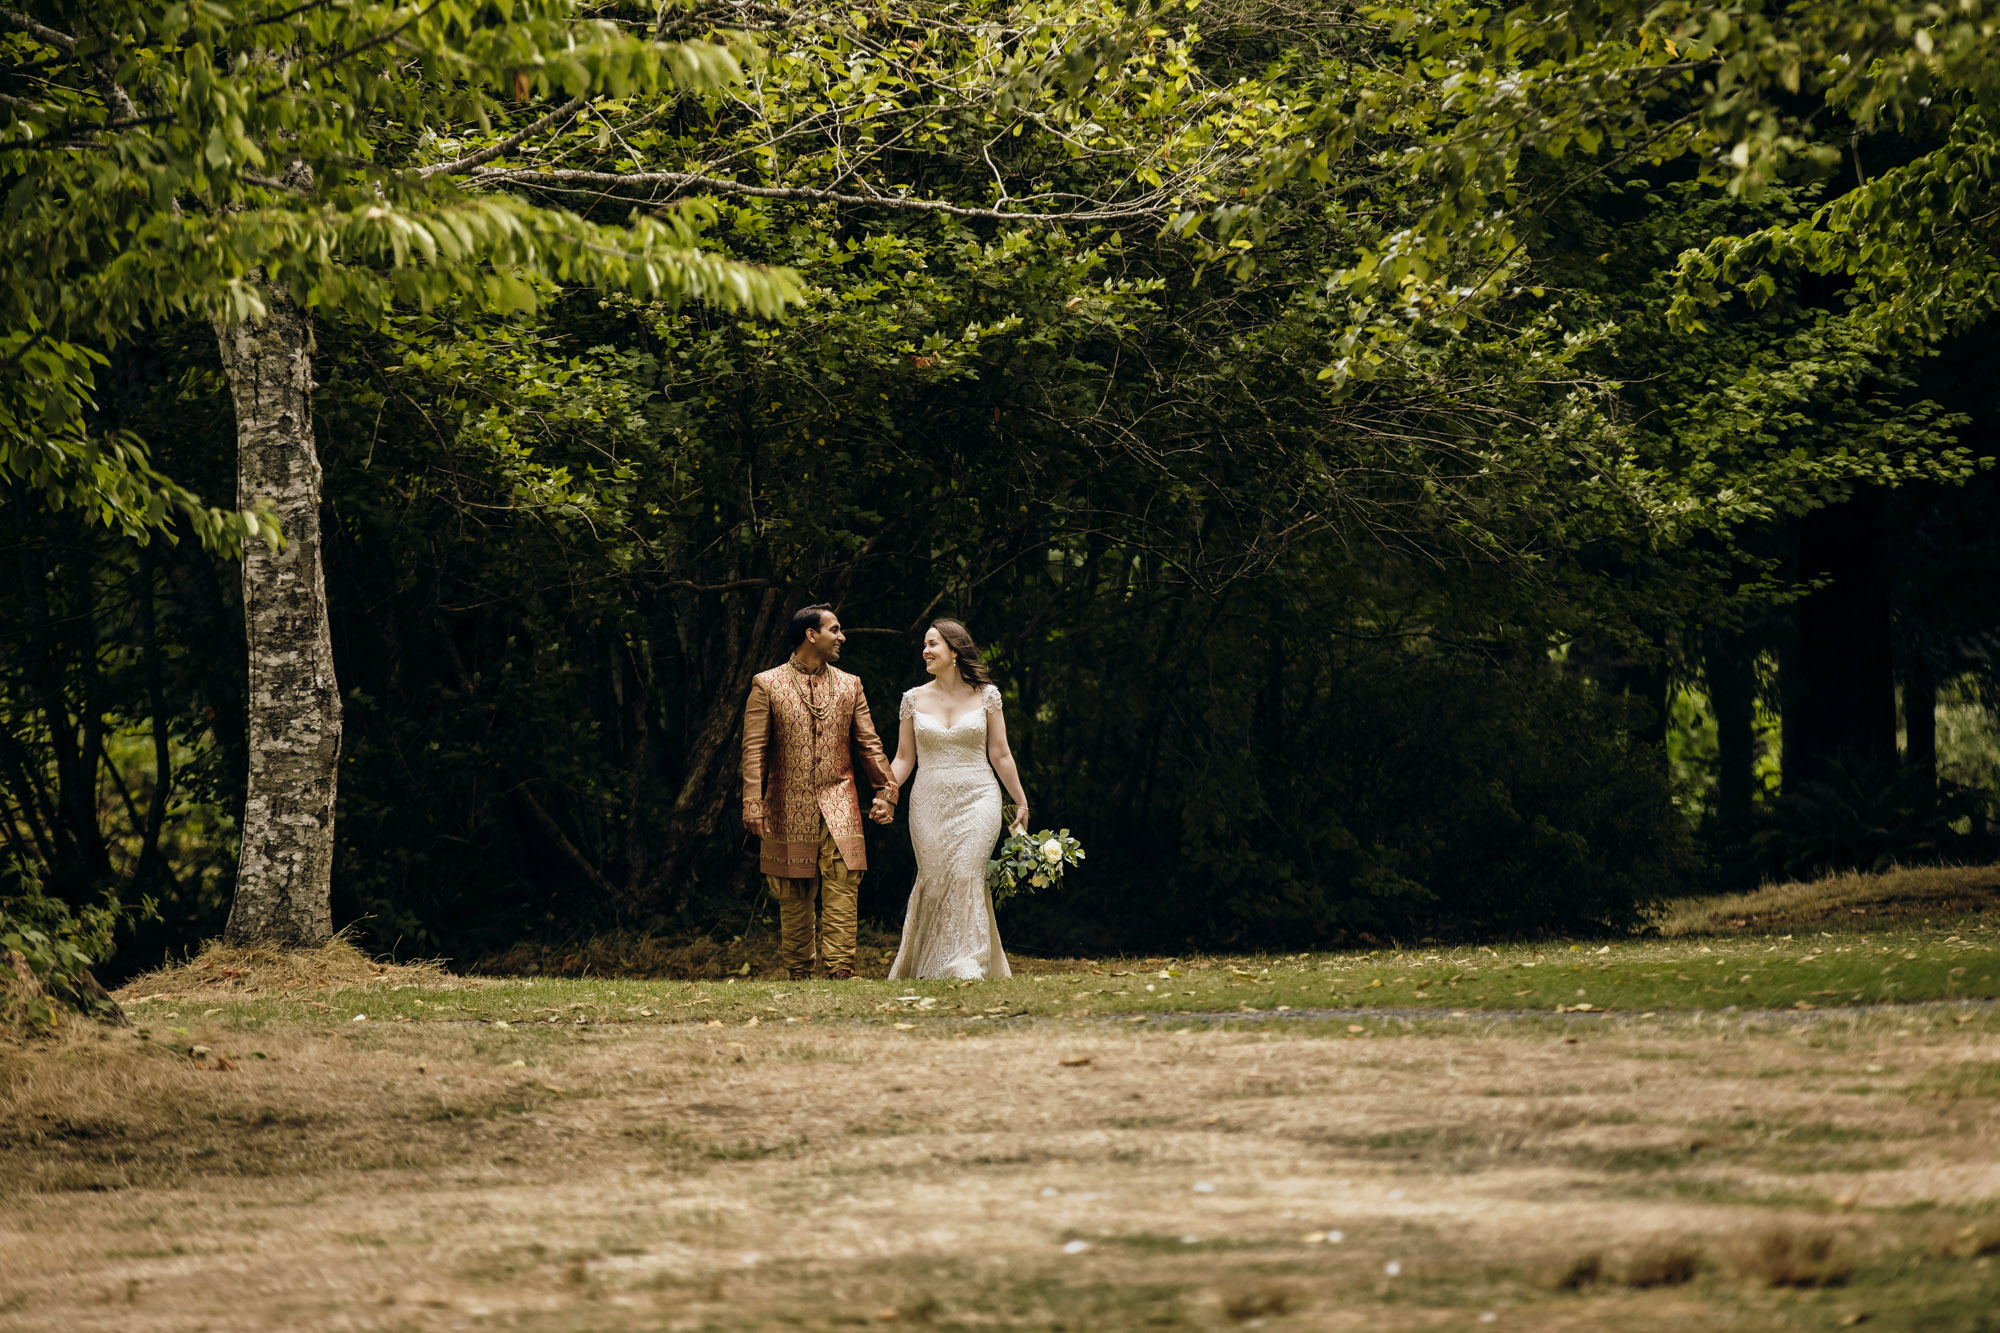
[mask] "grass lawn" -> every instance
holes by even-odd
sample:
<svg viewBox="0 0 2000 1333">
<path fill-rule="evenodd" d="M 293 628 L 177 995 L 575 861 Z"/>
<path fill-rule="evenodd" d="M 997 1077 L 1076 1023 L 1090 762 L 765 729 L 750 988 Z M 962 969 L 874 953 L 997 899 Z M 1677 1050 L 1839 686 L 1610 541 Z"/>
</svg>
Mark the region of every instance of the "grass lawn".
<svg viewBox="0 0 2000 1333">
<path fill-rule="evenodd" d="M 272 963 L 214 953 L 127 989 L 133 1031 L 84 1027 L 0 1055 L 0 1329 L 423 1330 L 1359 1328 L 1994 1330 L 2000 1295 L 2000 916 L 1975 894 L 1882 893 L 1879 879 L 1831 893 L 1688 904 L 1650 940 L 1277 956 L 1027 961 L 1019 977 L 995 984 L 466 977 L 345 957 Z"/>
<path fill-rule="evenodd" d="M 162 1000 L 142 981 L 132 1013 L 154 1035 L 180 1040 L 189 1020 L 185 997 L 214 996 L 237 1026 L 334 1013 L 349 1021 L 396 1022 L 451 1019 L 543 1025 L 833 1022 L 928 1028 L 1035 1018 L 1141 1016 L 1211 1022 L 1220 1016 L 1376 1009 L 1401 1014 L 1500 1011 L 1633 1014 L 1737 1009 L 1810 1011 L 1830 1007 L 1991 998 L 2000 994 L 2000 915 L 1949 920 L 1889 920 L 1866 926 L 1651 940 L 1270 956 L 1024 961 L 1014 979 L 988 982 L 918 981 L 786 982 L 752 977 L 689 981 L 553 977 L 468 979 L 445 990 L 392 967 L 337 988 L 307 985 L 233 1001 L 228 978 L 185 967 L 166 979 Z"/>
</svg>

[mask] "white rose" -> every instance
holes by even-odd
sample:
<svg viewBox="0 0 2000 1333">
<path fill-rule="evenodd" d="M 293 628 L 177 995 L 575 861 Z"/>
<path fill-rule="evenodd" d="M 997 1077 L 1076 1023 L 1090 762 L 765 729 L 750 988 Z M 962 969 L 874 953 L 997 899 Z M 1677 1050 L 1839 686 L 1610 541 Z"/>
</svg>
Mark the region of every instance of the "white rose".
<svg viewBox="0 0 2000 1333">
<path fill-rule="evenodd" d="M 1043 843 L 1040 850 L 1044 859 L 1052 864 L 1059 862 L 1062 858 L 1062 848 L 1060 842 L 1054 838 Z"/>
</svg>

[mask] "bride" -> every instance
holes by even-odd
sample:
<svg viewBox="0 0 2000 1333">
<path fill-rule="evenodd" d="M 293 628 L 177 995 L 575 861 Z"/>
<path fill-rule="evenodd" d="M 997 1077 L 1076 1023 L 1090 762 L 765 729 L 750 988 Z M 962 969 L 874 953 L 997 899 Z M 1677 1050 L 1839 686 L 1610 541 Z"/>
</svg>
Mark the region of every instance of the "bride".
<svg viewBox="0 0 2000 1333">
<path fill-rule="evenodd" d="M 1012 831 L 1026 830 L 1028 810 L 1015 761 L 1008 746 L 1000 696 L 969 632 L 956 620 L 939 619 L 927 630 L 921 654 L 933 681 L 903 694 L 893 780 L 900 790 L 914 768 L 918 775 L 907 802 L 917 871 L 898 954 L 888 974 L 890 978 L 1006 978 L 1012 974 L 999 939 L 985 872 L 1001 831 L 1001 783 L 1017 804 Z"/>
</svg>

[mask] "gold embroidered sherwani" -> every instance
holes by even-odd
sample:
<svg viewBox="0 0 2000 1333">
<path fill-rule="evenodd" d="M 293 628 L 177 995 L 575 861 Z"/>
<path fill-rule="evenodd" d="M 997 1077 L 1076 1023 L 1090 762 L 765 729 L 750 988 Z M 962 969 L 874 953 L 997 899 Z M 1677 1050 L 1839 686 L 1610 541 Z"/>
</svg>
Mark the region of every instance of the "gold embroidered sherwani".
<svg viewBox="0 0 2000 1333">
<path fill-rule="evenodd" d="M 872 785 L 895 796 L 895 785 L 858 678 L 829 665 L 807 673 L 797 659 L 753 677 L 743 724 L 743 813 L 746 821 L 764 820 L 760 863 L 780 910 L 783 962 L 794 977 L 805 973 L 817 953 L 832 972 L 852 968 L 859 880 L 866 867 L 864 829 L 852 761 L 857 750 Z M 825 921 L 815 920 L 814 898 L 820 899 Z"/>
</svg>

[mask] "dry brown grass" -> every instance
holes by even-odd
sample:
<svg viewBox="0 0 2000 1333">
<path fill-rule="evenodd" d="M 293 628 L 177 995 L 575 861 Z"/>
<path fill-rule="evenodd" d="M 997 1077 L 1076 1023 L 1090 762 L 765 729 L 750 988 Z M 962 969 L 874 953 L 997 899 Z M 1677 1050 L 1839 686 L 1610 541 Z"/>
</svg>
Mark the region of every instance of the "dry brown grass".
<svg viewBox="0 0 2000 1333">
<path fill-rule="evenodd" d="M 1699 1247 L 1685 1242 L 1653 1242 L 1639 1249 L 1628 1261 L 1620 1278 L 1625 1286 L 1641 1289 L 1682 1285 L 1693 1280 L 1701 1268 L 1702 1254 Z"/>
<path fill-rule="evenodd" d="M 136 976 L 113 994 L 124 1004 L 143 998 L 239 997 L 376 984 L 446 985 L 453 979 L 440 961 L 393 963 L 371 959 L 343 935 L 315 949 L 288 949 L 273 945 L 231 946 L 211 940 L 192 958 Z"/>
<path fill-rule="evenodd" d="M 1668 937 L 1726 932 L 1748 928 L 1766 929 L 1918 916 L 1945 916 L 2000 909 L 2000 865 L 1901 869 L 1882 874 L 1850 873 L 1812 881 L 1767 885 L 1748 893 L 1687 899 L 1672 904 L 1653 922 L 1661 935 Z"/>
<path fill-rule="evenodd" d="M 1716 1281 L 1698 1259 L 1775 1226 L 1808 1236 L 1839 1215 L 1860 1253 L 1898 1243 L 1902 1208 L 1977 1209 L 2000 1193 L 2000 1096 L 1937 1102 L 1905 1095 L 1928 1067 L 1998 1053 L 1993 1033 L 1948 1021 L 1903 1031 L 1897 1019 L 1833 1021 L 1808 1031 L 1717 1019 L 1666 1029 L 1608 1029 L 1572 1045 L 1541 1029 L 1500 1023 L 1379 1041 L 1286 1030 L 1174 1032 L 1052 1020 L 958 1037 L 839 1025 L 518 1027 L 269 1017 L 281 1006 L 203 1006 L 147 1005 L 156 1040 L 82 1030 L 0 1058 L 0 1180 L 0 1328 L 132 1333 L 328 1328 L 387 1333 L 494 1327 L 532 1333 L 935 1325 L 957 1327 L 1395 1329 L 1467 1327 L 1491 1309 L 1501 1330 L 1791 1329 L 1788 1310 L 1754 1308 L 1764 1284 Z M 1869 1131 L 1870 1158 L 1804 1175 L 1759 1145 L 1830 1122 L 1833 1096 L 1841 1129 Z M 1531 1280 L 1552 1258 L 1602 1253 L 1633 1258 L 1566 1284 Z M 1927 1257 L 1950 1280 L 1979 1259 Z M 1832 1093 L 1872 1065 L 1867 1088 Z M 166 1048 L 163 1022 L 188 1028 Z"/>
<path fill-rule="evenodd" d="M 1544 1284 L 1554 1291 L 1576 1291 L 1596 1283 L 1603 1276 L 1604 1268 L 1602 1255 L 1594 1250 L 1559 1262 L 1545 1270 Z"/>
<path fill-rule="evenodd" d="M 189 1012 L 185 1039 L 143 1040 L 93 1024 L 72 1024 L 12 1060 L 0 1060 L 0 1161 L 9 1184 L 40 1193 L 184 1188 L 209 1180 L 309 1176 L 329 1172 L 423 1169 L 447 1165 L 478 1151 L 482 1136 L 466 1127 L 524 1113 L 558 1097 L 544 1077 L 455 1053 L 412 1061 L 336 1032 L 322 1034 L 298 1030 L 233 1032 Z"/>
<path fill-rule="evenodd" d="M 1809 1288 L 1841 1285 L 1852 1275 L 1856 1266 L 1840 1236 L 1826 1229 L 1778 1226 L 1736 1239 L 1728 1254 L 1728 1267 L 1735 1276 L 1771 1287 Z"/>
<path fill-rule="evenodd" d="M 1303 1304 L 1301 1295 L 1297 1290 L 1281 1287 L 1264 1287 L 1229 1293 L 1222 1298 L 1222 1310 L 1230 1319 L 1241 1322 L 1256 1320 L 1264 1320 L 1290 1312 Z"/>
<path fill-rule="evenodd" d="M 1938 1254 L 1971 1259 L 2000 1254 L 2000 1219 L 1988 1219 L 1950 1231 L 1939 1239 L 1935 1249 Z"/>
</svg>

